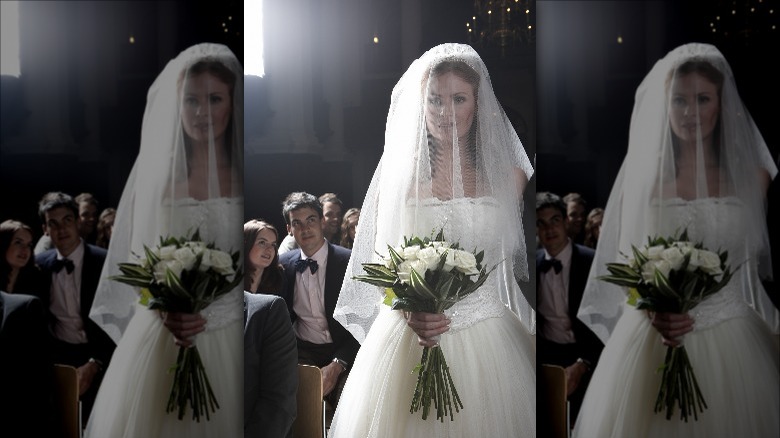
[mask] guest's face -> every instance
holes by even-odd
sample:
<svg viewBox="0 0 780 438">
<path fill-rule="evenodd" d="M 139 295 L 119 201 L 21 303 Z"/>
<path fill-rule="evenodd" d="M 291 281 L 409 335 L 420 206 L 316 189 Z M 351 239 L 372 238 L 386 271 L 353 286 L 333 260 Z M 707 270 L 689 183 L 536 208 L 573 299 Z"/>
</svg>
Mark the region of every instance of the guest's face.
<svg viewBox="0 0 780 438">
<path fill-rule="evenodd" d="M 98 216 L 97 208 L 93 204 L 86 202 L 79 203 L 79 209 L 80 229 L 81 235 L 85 237 L 92 233 L 95 229 Z"/>
<path fill-rule="evenodd" d="M 210 130 L 216 142 L 222 141 L 231 118 L 232 105 L 229 86 L 218 78 L 207 72 L 192 76 L 188 76 L 185 81 L 185 85 L 182 91 L 182 114 L 185 133 L 195 142 L 208 142 Z"/>
<path fill-rule="evenodd" d="M 594 216 L 591 220 L 591 229 L 594 237 L 597 241 L 599 239 L 601 226 L 602 224 L 603 216 L 601 215 L 596 215 L 598 216 Z"/>
<path fill-rule="evenodd" d="M 65 256 L 69 255 L 80 243 L 79 224 L 79 220 L 69 208 L 65 207 L 56 207 L 46 212 L 44 230 L 51 238 L 53 245 Z"/>
<path fill-rule="evenodd" d="M 350 216 L 346 219 L 347 227 L 347 231 L 351 240 L 354 241 L 355 236 L 358 223 L 359 219 L 359 214 L 355 214 Z"/>
<path fill-rule="evenodd" d="M 257 269 L 265 269 L 271 264 L 276 255 L 277 241 L 277 236 L 271 229 L 266 228 L 259 230 L 254 244 L 249 253 L 249 260 L 253 267 Z"/>
<path fill-rule="evenodd" d="M 426 107 L 426 124 L 429 131 L 438 141 L 450 142 L 455 134 L 460 142 L 465 142 L 472 126 L 476 104 L 474 86 L 452 72 L 448 72 L 430 79 Z"/>
<path fill-rule="evenodd" d="M 340 230 L 342 218 L 342 210 L 338 203 L 330 202 L 325 202 L 323 205 L 323 213 L 325 225 L 325 235 L 331 237 L 336 235 Z"/>
<path fill-rule="evenodd" d="M 32 254 L 32 236 L 30 232 L 24 229 L 19 229 L 14 232 L 9 246 L 6 252 L 6 262 L 14 269 L 19 269 L 25 266 L 28 262 Z"/>
<path fill-rule="evenodd" d="M 565 217 L 559 209 L 552 207 L 546 207 L 536 210 L 537 217 L 536 221 L 537 233 L 541 245 L 552 255 L 556 255 L 565 248 L 568 242 L 566 225 L 567 221 Z"/>
<path fill-rule="evenodd" d="M 695 142 L 699 134 L 703 141 L 711 140 L 713 132 L 718 121 L 720 110 L 720 104 L 717 85 L 698 73 L 693 72 L 684 75 L 675 77 L 670 92 L 670 121 L 673 132 L 682 142 Z"/>
<path fill-rule="evenodd" d="M 312 207 L 303 207 L 289 212 L 289 223 L 287 227 L 288 232 L 294 237 L 296 242 L 303 252 L 308 257 L 312 256 L 324 243 L 324 235 L 323 231 L 324 225 L 324 221 Z"/>
<path fill-rule="evenodd" d="M 579 203 L 575 202 L 567 202 L 567 208 L 568 230 L 571 235 L 575 235 L 579 234 L 582 230 L 584 225 L 585 218 L 586 218 L 584 206 Z"/>
</svg>

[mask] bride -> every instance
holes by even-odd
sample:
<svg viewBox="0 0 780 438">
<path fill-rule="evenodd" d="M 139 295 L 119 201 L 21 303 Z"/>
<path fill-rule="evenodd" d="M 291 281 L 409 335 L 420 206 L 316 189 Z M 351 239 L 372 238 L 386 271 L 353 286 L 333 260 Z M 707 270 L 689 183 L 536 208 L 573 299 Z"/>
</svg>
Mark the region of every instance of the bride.
<svg viewBox="0 0 780 438">
<path fill-rule="evenodd" d="M 470 46 L 448 43 L 431 49 L 411 65 L 393 90 L 386 130 L 384 152 L 362 205 L 360 228 L 356 235 L 351 258 L 334 315 L 362 344 L 345 386 L 330 429 L 330 437 L 536 437 L 536 395 L 535 352 L 530 333 L 534 330 L 533 314 L 518 286 L 517 279 L 527 279 L 527 261 L 521 221 L 521 194 L 533 170 L 524 149 L 493 93 L 485 65 Z M 377 261 L 377 253 L 386 254 L 388 244 L 398 246 L 406 235 L 429 236 L 442 227 L 447 241 L 458 242 L 465 250 L 485 250 L 485 266 L 499 265 L 482 287 L 442 315 L 412 313 L 407 320 L 402 312 L 383 306 L 381 289 L 353 280 L 349 277 L 362 274 L 362 263 Z M 415 366 L 420 360 L 423 346 L 437 345 L 444 353 L 464 407 L 453 418 L 421 420 L 421 412 L 409 413 L 416 380 Z"/>
<path fill-rule="evenodd" d="M 689 44 L 676 48 L 656 64 L 637 90 L 630 130 L 628 152 L 609 199 L 597 251 L 578 315 L 606 344 L 585 397 L 573 435 L 581 437 L 780 437 L 780 351 L 772 333 L 778 333 L 778 313 L 758 280 L 771 275 L 764 195 L 770 179 L 778 173 L 763 139 L 739 97 L 731 70 L 723 55 L 712 45 Z M 662 314 L 649 315 L 626 305 L 625 291 L 596 278 L 607 273 L 606 263 L 620 261 L 620 254 L 631 254 L 631 245 L 642 246 L 651 235 L 670 236 L 687 229 L 689 238 L 714 251 L 728 250 L 728 263 L 737 270 L 727 286 L 698 305 L 688 315 Z M 669 421 L 664 412 L 653 413 L 662 374 L 655 371 L 664 361 L 666 347 L 683 343 L 707 405 L 696 421 L 691 414 L 687 422 L 681 420 L 679 406 Z"/>
<path fill-rule="evenodd" d="M 242 393 L 242 297 L 240 287 L 223 296 L 198 315 L 176 314 L 162 315 L 139 304 L 137 290 L 106 278 L 119 274 L 117 263 L 132 261 L 131 253 L 143 254 L 143 245 L 155 246 L 161 236 L 185 236 L 198 229 L 203 240 L 229 252 L 241 249 L 243 216 L 242 177 L 242 125 L 243 73 L 239 61 L 227 47 L 214 44 L 199 44 L 184 51 L 168 64 L 150 88 L 143 122 L 140 151 L 120 201 L 114 231 L 95 300 L 90 315 L 118 345 L 106 374 L 85 434 L 94 437 L 188 437 L 241 436 L 243 406 L 238 395 Z M 165 413 L 173 375 L 167 370 L 175 363 L 179 346 L 193 344 L 197 345 L 219 406 L 207 422 L 191 420 L 191 408 L 181 421 L 175 413 Z"/>
</svg>

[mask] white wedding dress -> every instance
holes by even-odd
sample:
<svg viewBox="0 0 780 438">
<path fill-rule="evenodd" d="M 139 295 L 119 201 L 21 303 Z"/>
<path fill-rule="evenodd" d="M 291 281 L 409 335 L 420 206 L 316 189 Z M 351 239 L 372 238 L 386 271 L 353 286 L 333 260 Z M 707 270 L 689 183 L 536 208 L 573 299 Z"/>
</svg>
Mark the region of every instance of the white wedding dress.
<svg viewBox="0 0 780 438">
<path fill-rule="evenodd" d="M 689 313 L 695 320 L 694 331 L 685 335 L 683 341 L 707 407 L 695 422 L 691 414 L 687 423 L 679 419 L 680 411 L 677 407 L 671 420 L 666 420 L 665 412 L 653 413 L 661 376 L 656 370 L 663 363 L 667 347 L 662 344 L 660 334 L 653 328 L 647 314 L 627 305 L 604 350 L 589 386 L 575 427 L 574 436 L 582 438 L 660 437 L 664 438 L 721 437 L 778 437 L 780 433 L 780 353 L 777 340 L 763 320 L 746 303 L 738 282 L 733 279 L 726 287 L 697 306 Z M 752 263 L 742 263 L 751 258 L 750 249 L 756 247 L 745 241 L 746 233 L 740 232 L 745 212 L 740 201 L 735 198 L 704 198 L 689 202 L 675 198 L 667 201 L 666 211 L 673 216 L 672 228 L 687 228 L 689 239 L 703 241 L 705 247 L 714 250 L 727 250 L 732 268 L 741 265 L 739 269 L 755 269 Z M 752 274 L 756 282 L 748 287 L 760 287 L 757 276 Z"/>
<path fill-rule="evenodd" d="M 209 412 L 210 420 L 193 421 L 189 406 L 183 419 L 179 420 L 176 412 L 165 413 L 173 376 L 169 369 L 176 361 L 178 350 L 171 333 L 163 326 L 159 313 L 137 304 L 133 317 L 116 349 L 102 384 L 86 430 L 86 437 L 103 438 L 176 437 L 186 438 L 243 437 L 243 295 L 239 286 L 200 312 L 207 320 L 206 330 L 196 336 L 195 342 L 219 406 L 215 413 Z M 242 245 L 240 228 L 226 230 L 226 224 L 240 224 L 243 220 L 243 198 L 215 198 L 200 202 L 190 198 L 174 201 L 180 223 L 172 224 L 170 234 L 175 236 L 184 235 L 198 228 L 203 242 L 215 241 L 217 248 L 233 251 L 240 250 Z"/>
<path fill-rule="evenodd" d="M 423 349 L 418 343 L 417 335 L 408 327 L 402 313 L 383 306 L 361 346 L 341 397 L 329 434 L 330 438 L 397 437 L 441 438 L 446 437 L 536 437 L 536 390 L 535 349 L 531 336 L 518 317 L 503 304 L 499 296 L 499 281 L 516 281 L 502 269 L 496 269 L 482 287 L 446 311 L 452 322 L 450 330 L 441 336 L 440 344 L 464 408 L 451 419 L 437 420 L 433 405 L 427 421 L 421 418 L 422 411 L 410 413 L 410 406 L 418 374 L 411 372 L 420 361 Z M 491 267 L 498 262 L 501 242 L 500 233 L 511 232 L 491 226 L 497 204 L 493 198 L 461 198 L 447 201 L 427 200 L 419 210 L 416 229 L 429 233 L 444 225 L 445 240 L 457 235 L 461 248 L 470 251 L 476 248 L 485 251 L 484 266 Z M 477 217 L 482 223 L 465 223 Z"/>
</svg>

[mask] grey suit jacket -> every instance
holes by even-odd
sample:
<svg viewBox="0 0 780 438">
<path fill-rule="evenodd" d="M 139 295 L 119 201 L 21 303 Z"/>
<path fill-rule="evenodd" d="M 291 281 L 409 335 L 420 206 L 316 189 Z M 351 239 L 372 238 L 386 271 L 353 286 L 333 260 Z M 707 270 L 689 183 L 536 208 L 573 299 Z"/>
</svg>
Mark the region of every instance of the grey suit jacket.
<svg viewBox="0 0 780 438">
<path fill-rule="evenodd" d="M 297 355 L 296 339 L 286 305 L 283 299 L 277 296 L 244 292 L 245 307 L 244 356 L 244 436 L 251 437 L 283 438 L 291 436 L 293 421 L 296 415 L 297 407 L 296 397 L 298 386 Z"/>
</svg>

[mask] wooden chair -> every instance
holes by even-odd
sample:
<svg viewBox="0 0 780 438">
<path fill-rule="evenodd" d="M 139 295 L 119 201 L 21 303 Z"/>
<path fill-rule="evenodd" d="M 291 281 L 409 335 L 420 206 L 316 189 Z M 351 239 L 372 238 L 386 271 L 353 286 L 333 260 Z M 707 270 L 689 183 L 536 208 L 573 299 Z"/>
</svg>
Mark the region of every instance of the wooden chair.
<svg viewBox="0 0 780 438">
<path fill-rule="evenodd" d="M 55 384 L 54 397 L 54 405 L 56 410 L 58 422 L 56 430 L 58 430 L 63 438 L 81 438 L 83 432 L 81 417 L 81 403 L 79 399 L 78 379 L 76 368 L 70 365 L 54 364 L 54 380 Z"/>
<path fill-rule="evenodd" d="M 537 400 L 541 403 L 537 406 L 540 422 L 538 429 L 539 436 L 544 436 L 554 438 L 569 438 L 571 430 L 569 415 L 569 410 L 566 387 L 566 377 L 564 368 L 560 366 L 554 365 L 543 364 L 541 370 L 539 387 Z"/>
<path fill-rule="evenodd" d="M 325 405 L 323 399 L 322 374 L 321 370 L 315 366 L 298 364 L 299 384 L 297 394 L 297 414 L 293 424 L 293 438 L 324 438 L 326 433 L 325 424 Z"/>
</svg>

